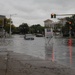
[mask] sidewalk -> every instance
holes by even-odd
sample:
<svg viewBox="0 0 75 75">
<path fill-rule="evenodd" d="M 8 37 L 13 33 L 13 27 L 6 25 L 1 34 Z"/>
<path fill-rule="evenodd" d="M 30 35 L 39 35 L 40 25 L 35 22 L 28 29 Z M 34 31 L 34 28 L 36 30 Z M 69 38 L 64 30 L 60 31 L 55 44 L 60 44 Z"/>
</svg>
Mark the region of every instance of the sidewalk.
<svg viewBox="0 0 75 75">
<path fill-rule="evenodd" d="M 12 52 L 4 51 L 6 52 L 0 52 L 0 75 L 75 75 L 75 72 L 71 69 L 68 67 L 64 67 L 66 66 L 59 65 L 55 62 L 50 61 L 46 61 L 38 58 L 23 54 L 16 53 Z"/>
</svg>

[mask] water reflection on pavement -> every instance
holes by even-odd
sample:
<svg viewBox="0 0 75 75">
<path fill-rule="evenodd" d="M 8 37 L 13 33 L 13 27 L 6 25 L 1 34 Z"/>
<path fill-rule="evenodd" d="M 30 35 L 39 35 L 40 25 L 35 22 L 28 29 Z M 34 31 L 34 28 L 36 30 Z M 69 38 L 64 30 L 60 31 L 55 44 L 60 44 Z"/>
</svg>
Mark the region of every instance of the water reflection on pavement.
<svg viewBox="0 0 75 75">
<path fill-rule="evenodd" d="M 45 42 L 44 37 L 40 38 L 35 37 L 35 39 L 33 40 L 25 40 L 23 37 L 23 35 L 15 35 L 14 38 L 12 38 L 11 42 L 7 47 L 8 50 L 13 50 L 13 51 L 18 53 L 22 53 L 33 56 L 38 57 L 44 59 L 45 57 Z"/>
<path fill-rule="evenodd" d="M 4 48 L 5 49 L 6 48 L 8 50 L 13 51 L 18 53 L 22 53 L 33 56 L 37 57 L 50 61 L 50 60 L 55 61 L 57 61 L 59 63 L 70 66 L 75 67 L 75 58 L 74 60 L 75 56 L 75 46 L 73 45 L 72 47 L 72 45 L 68 43 L 68 39 L 62 38 L 56 37 L 58 38 L 55 37 L 47 39 L 46 39 L 43 37 L 35 37 L 34 40 L 24 40 L 23 35 L 14 35 L 13 38 L 7 38 L 4 40 L 0 39 L 0 50 Z M 74 38 L 72 41 L 74 42 Z M 70 39 L 69 41 L 71 41 Z"/>
<path fill-rule="evenodd" d="M 54 53 L 55 57 L 54 55 L 55 59 L 55 61 L 56 61 L 63 64 L 68 66 L 73 67 L 75 68 L 75 48 L 74 44 L 75 40 L 74 39 L 64 38 L 55 38 L 54 40 L 55 42 L 53 46 Z"/>
</svg>

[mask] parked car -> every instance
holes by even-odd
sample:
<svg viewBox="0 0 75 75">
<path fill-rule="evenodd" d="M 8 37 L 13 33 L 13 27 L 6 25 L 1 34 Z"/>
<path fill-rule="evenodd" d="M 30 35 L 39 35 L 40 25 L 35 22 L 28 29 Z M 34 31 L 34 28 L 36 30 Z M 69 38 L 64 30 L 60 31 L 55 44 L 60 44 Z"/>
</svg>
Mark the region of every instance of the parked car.
<svg viewBox="0 0 75 75">
<path fill-rule="evenodd" d="M 32 34 L 25 34 L 24 39 L 27 40 L 34 40 L 34 35 Z"/>
<path fill-rule="evenodd" d="M 56 32 L 55 35 L 60 35 L 60 32 Z"/>
<path fill-rule="evenodd" d="M 36 37 L 43 37 L 45 35 L 41 34 L 36 34 Z"/>
</svg>

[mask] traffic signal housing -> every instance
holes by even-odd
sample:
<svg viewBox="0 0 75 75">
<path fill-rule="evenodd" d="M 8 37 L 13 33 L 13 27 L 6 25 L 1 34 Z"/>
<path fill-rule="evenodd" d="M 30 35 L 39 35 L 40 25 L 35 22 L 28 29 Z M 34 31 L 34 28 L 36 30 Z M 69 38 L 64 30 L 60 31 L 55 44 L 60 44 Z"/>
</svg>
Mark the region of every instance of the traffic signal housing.
<svg viewBox="0 0 75 75">
<path fill-rule="evenodd" d="M 56 18 L 56 14 L 54 14 L 54 18 Z"/>
<path fill-rule="evenodd" d="M 51 18 L 56 18 L 56 14 L 51 14 Z"/>
<path fill-rule="evenodd" d="M 69 24 L 69 28 L 71 31 L 72 27 L 71 26 L 72 22 L 68 22 Z"/>
<path fill-rule="evenodd" d="M 51 14 L 51 18 L 53 18 L 54 14 Z"/>
<path fill-rule="evenodd" d="M 69 24 L 72 24 L 70 21 Z"/>
</svg>

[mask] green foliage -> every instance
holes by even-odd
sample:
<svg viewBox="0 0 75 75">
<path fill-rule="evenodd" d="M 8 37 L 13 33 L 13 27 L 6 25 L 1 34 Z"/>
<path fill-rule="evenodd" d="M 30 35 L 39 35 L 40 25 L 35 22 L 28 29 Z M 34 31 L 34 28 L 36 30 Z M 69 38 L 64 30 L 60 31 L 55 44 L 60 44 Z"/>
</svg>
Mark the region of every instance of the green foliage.
<svg viewBox="0 0 75 75">
<path fill-rule="evenodd" d="M 39 24 L 35 25 L 30 26 L 30 32 L 32 33 L 36 33 L 34 34 L 39 33 L 44 33 L 44 27 Z"/>
<path fill-rule="evenodd" d="M 15 27 L 11 22 L 11 30 L 12 34 L 16 34 L 14 33 L 20 34 L 18 33 L 23 34 L 31 33 L 35 34 L 40 33 L 44 33 L 44 27 L 39 24 L 33 25 L 29 27 L 27 23 L 23 23 L 20 25 L 18 26 L 20 27 Z M 10 29 L 10 22 L 11 20 L 6 18 L 4 27 L 5 31 L 9 33 Z"/>
<path fill-rule="evenodd" d="M 5 31 L 9 33 L 10 29 L 10 22 L 11 24 L 11 32 L 13 33 L 14 32 L 16 27 L 13 25 L 11 20 L 6 18 L 5 17 L 4 23 L 4 27 Z"/>
<path fill-rule="evenodd" d="M 19 34 L 20 33 L 19 28 L 20 27 L 14 27 L 13 33 L 11 34 Z"/>
<path fill-rule="evenodd" d="M 21 26 L 20 24 L 18 28 L 20 33 L 23 34 L 30 33 L 34 34 L 39 33 L 44 33 L 44 27 L 39 24 L 33 25 L 32 25 L 29 27 L 27 23 L 22 23 Z"/>
<path fill-rule="evenodd" d="M 25 34 L 29 32 L 29 27 L 27 23 L 23 23 L 19 26 L 19 30 L 21 34 Z"/>
<path fill-rule="evenodd" d="M 62 28 L 62 33 L 64 34 L 65 33 L 69 34 L 70 30 L 71 31 L 71 35 L 74 36 L 75 34 L 74 35 L 75 31 L 75 15 L 71 16 L 73 17 L 66 17 L 67 22 L 66 23 Z"/>
</svg>

